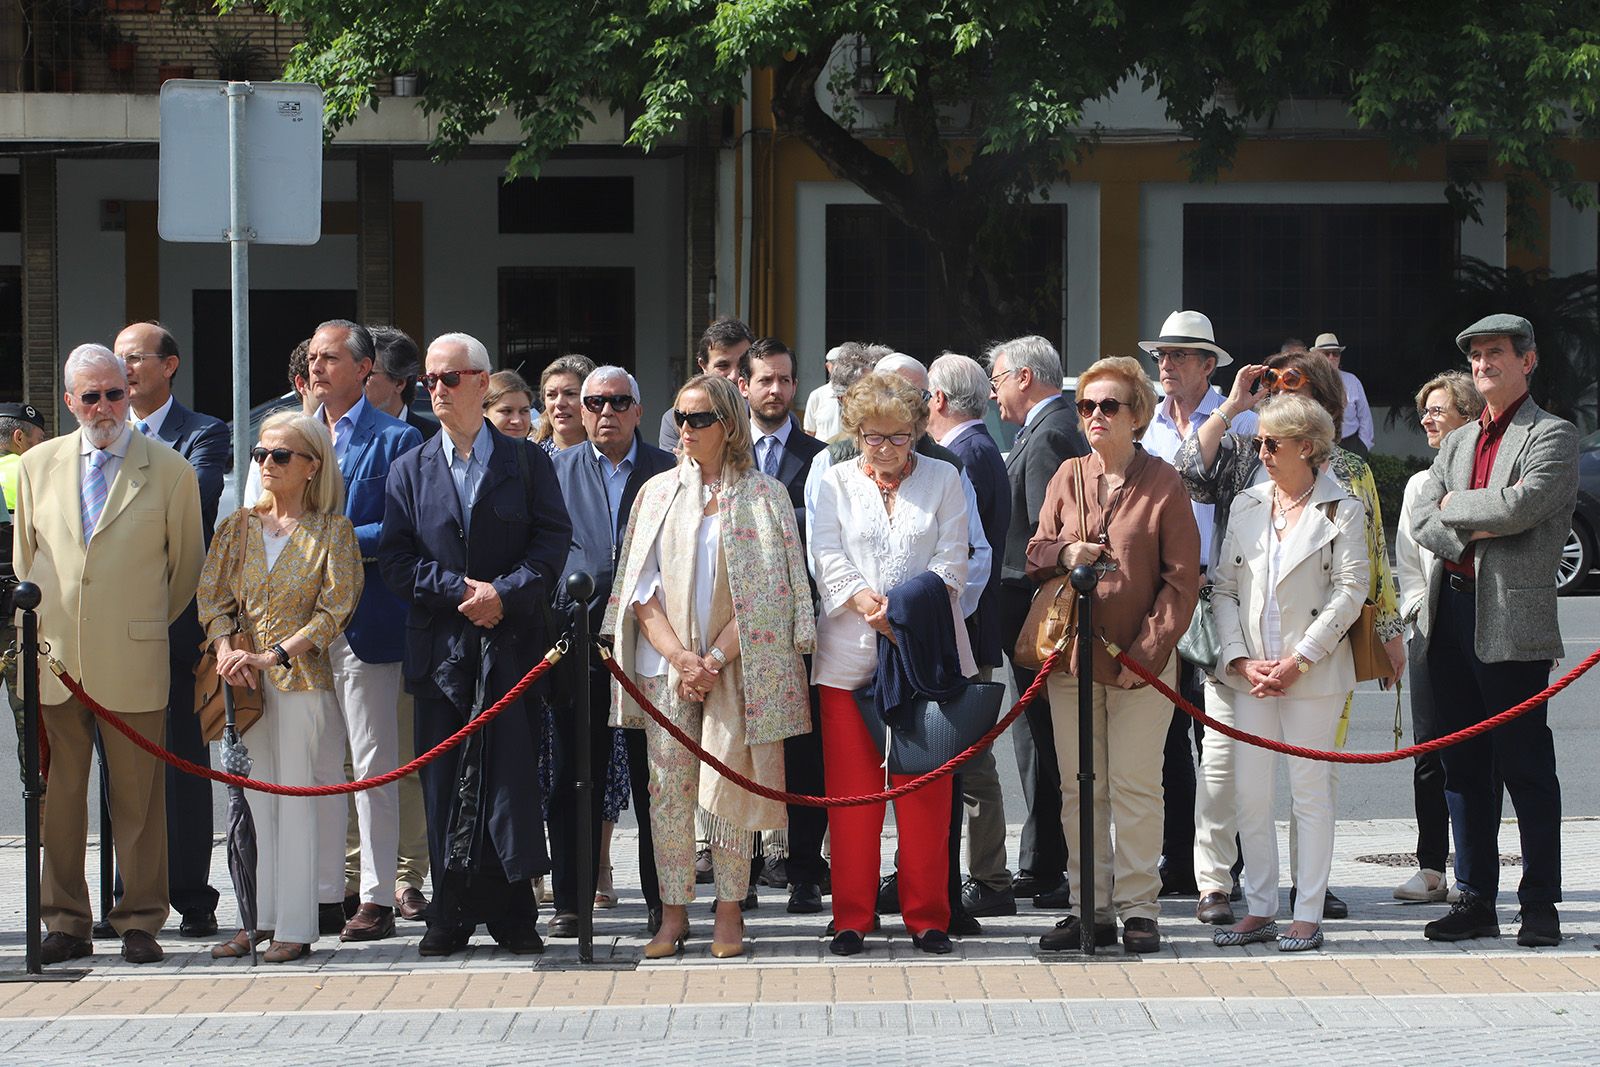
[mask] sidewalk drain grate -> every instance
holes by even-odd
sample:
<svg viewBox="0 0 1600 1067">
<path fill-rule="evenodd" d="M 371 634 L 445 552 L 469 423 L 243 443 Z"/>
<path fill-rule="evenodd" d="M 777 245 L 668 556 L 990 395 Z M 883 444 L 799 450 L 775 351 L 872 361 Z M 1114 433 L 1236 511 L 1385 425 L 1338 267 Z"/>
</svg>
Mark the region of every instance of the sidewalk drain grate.
<svg viewBox="0 0 1600 1067">
<path fill-rule="evenodd" d="M 1392 853 L 1359 856 L 1354 859 L 1358 862 L 1397 868 L 1411 868 L 1417 866 L 1417 856 L 1413 853 Z M 1519 867 L 1523 864 L 1521 856 L 1514 854 L 1500 854 L 1499 864 L 1503 867 Z M 1447 863 L 1453 863 L 1454 858 L 1453 853 L 1447 858 Z"/>
</svg>

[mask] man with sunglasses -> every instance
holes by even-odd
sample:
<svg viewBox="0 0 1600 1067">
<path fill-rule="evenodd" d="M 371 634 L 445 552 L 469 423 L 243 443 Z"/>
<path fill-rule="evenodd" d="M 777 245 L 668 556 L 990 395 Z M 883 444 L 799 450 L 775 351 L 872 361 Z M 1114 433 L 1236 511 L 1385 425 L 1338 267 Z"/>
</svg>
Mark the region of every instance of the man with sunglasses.
<svg viewBox="0 0 1600 1067">
<path fill-rule="evenodd" d="M 697 373 L 717 374 L 737 383 L 740 361 L 745 352 L 755 341 L 754 334 L 746 324 L 736 318 L 724 317 L 713 321 L 705 330 L 696 346 Z M 661 415 L 658 442 L 661 449 L 675 454 L 680 442 L 679 430 L 670 407 Z"/>
<path fill-rule="evenodd" d="M 141 736 L 158 744 L 164 742 L 172 672 L 168 630 L 193 599 L 205 553 L 199 485 L 193 468 L 172 449 L 135 431 L 127 419 L 130 400 L 124 363 L 102 345 L 79 345 L 64 365 L 65 403 L 80 425 L 76 431 L 29 450 L 22 459 L 15 521 L 16 575 L 41 587 L 40 638 L 95 700 L 123 717 Z M 41 671 L 41 723 L 51 748 L 51 788 L 43 819 L 42 915 L 47 931 L 41 956 L 48 965 L 91 955 L 92 911 L 84 873 L 88 782 L 96 719 L 50 671 Z M 102 731 L 111 806 L 111 833 L 124 890 L 108 916 L 129 963 L 152 963 L 164 957 L 156 938 L 169 914 L 165 788 L 162 766 L 115 730 Z"/>
<path fill-rule="evenodd" d="M 638 430 L 643 412 L 637 380 L 620 366 L 599 366 L 581 384 L 582 419 L 588 443 L 562 450 L 552 460 L 573 529 L 572 545 L 561 574 L 585 571 L 596 579 L 589 605 L 591 632 L 599 632 L 614 579 L 617 556 L 639 488 L 652 477 L 676 466 L 674 456 L 645 442 Z M 548 804 L 555 914 L 548 928 L 552 937 L 578 936 L 578 911 L 588 909 L 577 893 L 576 769 L 567 765 L 574 742 L 573 716 L 555 716 L 553 785 Z M 639 829 L 639 865 L 650 933 L 660 927 L 661 905 L 649 816 L 649 765 L 643 730 L 626 730 L 632 800 Z M 597 874 L 601 856 L 602 789 L 612 748 L 609 722 L 610 678 L 596 660 L 590 660 L 590 781 L 594 783 L 591 855 Z M 557 590 L 557 604 L 565 608 L 570 605 L 564 584 Z"/>
<path fill-rule="evenodd" d="M 405 684 L 415 697 L 418 749 L 427 751 L 505 695 L 539 660 L 556 636 L 546 632 L 545 613 L 561 580 L 572 540 L 572 526 L 549 456 L 534 443 L 502 436 L 482 412 L 491 365 L 483 343 L 464 332 L 436 337 L 425 354 L 422 382 L 444 429 L 429 442 L 399 458 L 390 471 L 380 557 L 384 580 L 404 599 Z M 501 947 L 518 954 L 543 952 L 531 879 L 550 873 L 536 768 L 543 720 L 536 688 L 502 712 L 477 738 L 422 769 L 435 895 L 425 915 L 429 927 L 418 948 L 424 956 L 448 956 L 464 948 L 480 922 Z"/>
<path fill-rule="evenodd" d="M 232 450 L 227 428 L 221 420 L 189 409 L 173 396 L 171 386 L 180 365 L 179 347 L 170 332 L 157 322 L 128 324 L 115 338 L 113 349 L 125 366 L 135 430 L 176 450 L 194 468 L 199 482 L 204 536 L 208 547 Z M 165 770 L 170 904 L 181 915 L 180 932 L 184 937 L 208 937 L 216 932 L 215 909 L 220 895 L 209 882 L 214 831 L 210 782 L 169 767 Z M 209 767 L 209 749 L 194 711 L 193 673 L 204 637 L 192 602 L 168 634 L 172 673 L 168 706 L 167 748 L 179 756 Z"/>
<path fill-rule="evenodd" d="M 1205 899 L 1199 906 L 1202 921 L 1233 918 L 1228 899 L 1231 889 L 1231 868 L 1236 859 L 1231 797 L 1198 796 L 1195 761 L 1188 742 L 1192 731 L 1197 750 L 1203 743 L 1203 727 L 1175 707 L 1164 753 L 1163 783 L 1165 811 L 1161 869 L 1162 896 L 1200 894 L 1196 866 L 1206 872 Z M 1156 338 L 1138 343 L 1150 357 L 1165 395 L 1141 442 L 1148 452 L 1172 465 L 1181 444 L 1223 403 L 1224 395 L 1209 381 L 1217 368 L 1232 363 L 1231 356 L 1215 343 L 1213 325 L 1207 316 L 1197 311 L 1177 311 L 1168 316 Z M 1204 707 L 1205 671 L 1198 665 L 1179 659 L 1179 691 L 1195 707 Z M 1193 501 L 1192 507 L 1199 530 L 1203 586 L 1215 530 L 1214 505 Z M 1256 414 L 1249 410 L 1236 416 L 1231 424 L 1241 433 L 1254 433 Z M 1197 826 L 1204 828 L 1199 832 L 1201 860 L 1196 861 Z"/>
<path fill-rule="evenodd" d="M 1497 313 L 1461 331 L 1455 342 L 1468 359 L 1474 384 L 1486 403 L 1479 419 L 1447 435 L 1414 503 L 1412 530 L 1416 543 L 1440 557 L 1444 571 L 1426 657 L 1442 734 L 1463 730 L 1545 689 L 1553 663 L 1563 655 L 1554 578 L 1576 502 L 1579 446 L 1577 428 L 1536 405 L 1527 383 L 1539 360 L 1531 324 L 1520 316 Z M 1546 704 L 1487 734 L 1441 751 L 1461 896 L 1446 916 L 1427 924 L 1424 934 L 1430 940 L 1453 941 L 1500 936 L 1495 904 L 1500 880 L 1499 838 L 1502 782 L 1516 809 L 1523 869 L 1518 895 L 1522 920 L 1516 943 L 1527 948 L 1560 944 L 1561 858 L 1561 792 Z"/>
</svg>

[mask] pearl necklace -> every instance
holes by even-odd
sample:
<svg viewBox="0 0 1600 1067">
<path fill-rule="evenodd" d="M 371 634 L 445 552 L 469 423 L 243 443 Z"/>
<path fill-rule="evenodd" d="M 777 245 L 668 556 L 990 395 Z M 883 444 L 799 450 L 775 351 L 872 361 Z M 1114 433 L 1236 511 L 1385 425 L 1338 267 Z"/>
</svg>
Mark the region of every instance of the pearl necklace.
<svg viewBox="0 0 1600 1067">
<path fill-rule="evenodd" d="M 1274 505 L 1277 513 L 1273 519 L 1272 523 L 1274 530 L 1281 532 L 1288 528 L 1288 513 L 1300 507 L 1311 494 L 1315 487 L 1315 479 L 1312 485 L 1304 492 L 1287 506 L 1283 505 L 1279 488 L 1275 484 L 1273 490 Z"/>
</svg>

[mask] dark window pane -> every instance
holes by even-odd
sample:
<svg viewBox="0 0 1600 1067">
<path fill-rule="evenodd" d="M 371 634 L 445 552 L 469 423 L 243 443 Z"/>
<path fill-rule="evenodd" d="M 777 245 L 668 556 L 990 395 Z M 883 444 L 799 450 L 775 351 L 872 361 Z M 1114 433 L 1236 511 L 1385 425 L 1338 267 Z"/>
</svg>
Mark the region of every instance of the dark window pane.
<svg viewBox="0 0 1600 1067">
<path fill-rule="evenodd" d="M 289 355 L 299 342 L 308 338 L 318 323 L 336 318 L 356 320 L 357 297 L 355 290 L 255 290 L 250 291 L 250 401 L 252 405 L 280 396 L 291 388 L 286 376 Z M 226 289 L 198 289 L 193 292 L 194 350 L 182 352 L 194 375 L 194 409 L 228 421 L 232 419 L 233 378 L 232 374 L 231 293 Z"/>
<path fill-rule="evenodd" d="M 535 179 L 519 179 L 499 185 L 499 232 L 504 233 L 633 233 L 633 178 L 627 177 L 587 177 L 546 177 Z"/>
<path fill-rule="evenodd" d="M 0 401 L 19 401 L 23 399 L 22 310 L 21 287 L 21 268 L 17 266 L 0 267 Z"/>
<path fill-rule="evenodd" d="M 11 233 L 20 232 L 20 177 L 16 174 L 0 174 L 0 232 Z"/>
<path fill-rule="evenodd" d="M 634 274 L 632 268 L 518 268 L 502 268 L 499 273 L 500 365 L 507 368 L 521 368 L 523 376 L 535 381 L 545 365 L 560 355 L 576 352 L 590 357 L 597 365 L 612 364 L 633 370 L 635 357 Z"/>
</svg>

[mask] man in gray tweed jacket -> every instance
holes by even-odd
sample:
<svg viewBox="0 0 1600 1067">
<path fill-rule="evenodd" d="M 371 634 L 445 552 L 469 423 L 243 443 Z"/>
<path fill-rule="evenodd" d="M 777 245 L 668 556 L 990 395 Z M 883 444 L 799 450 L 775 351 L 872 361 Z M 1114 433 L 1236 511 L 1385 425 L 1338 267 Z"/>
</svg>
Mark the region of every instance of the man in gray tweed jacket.
<svg viewBox="0 0 1600 1067">
<path fill-rule="evenodd" d="M 1457 731 L 1521 702 L 1546 687 L 1553 661 L 1562 655 L 1555 591 L 1556 564 L 1575 508 L 1578 473 L 1578 435 L 1575 426 L 1539 408 L 1528 395 L 1528 379 L 1538 362 L 1531 323 L 1519 316 L 1496 314 L 1480 320 L 1456 338 L 1487 405 L 1477 425 L 1467 424 L 1445 438 L 1412 517 L 1415 541 L 1442 558 L 1445 571 L 1427 657 L 1441 733 Z M 1523 857 L 1519 946 L 1559 945 L 1561 799 L 1552 736 L 1543 704 L 1520 718 L 1477 738 L 1442 750 L 1461 897 L 1446 916 L 1426 925 L 1425 937 L 1445 942 L 1500 935 L 1495 906 L 1499 876 L 1499 787 L 1502 780 L 1516 809 Z"/>
</svg>

